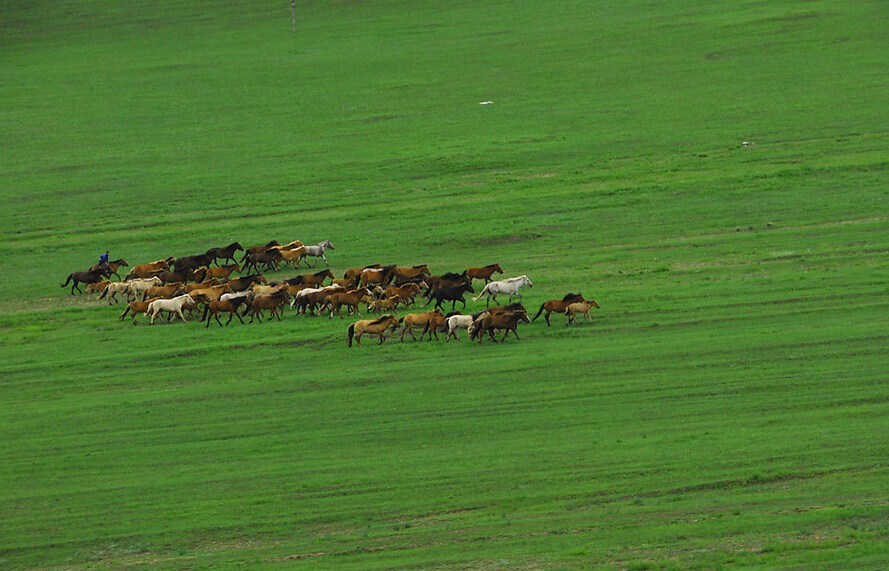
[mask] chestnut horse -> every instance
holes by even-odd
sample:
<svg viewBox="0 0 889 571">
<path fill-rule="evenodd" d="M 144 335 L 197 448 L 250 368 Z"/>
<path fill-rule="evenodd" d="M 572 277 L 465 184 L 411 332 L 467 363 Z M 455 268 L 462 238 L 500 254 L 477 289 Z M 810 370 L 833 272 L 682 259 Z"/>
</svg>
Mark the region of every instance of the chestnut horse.
<svg viewBox="0 0 889 571">
<path fill-rule="evenodd" d="M 369 320 L 360 320 L 350 325 L 348 329 L 347 343 L 348 347 L 352 348 L 352 342 L 354 338 L 358 347 L 360 347 L 360 342 L 361 336 L 365 333 L 378 334 L 381 345 L 386 339 L 385 334 L 390 329 L 396 329 L 399 325 L 399 320 L 392 315 L 385 315 L 377 319 Z"/>
<path fill-rule="evenodd" d="M 423 328 L 420 339 L 421 341 L 428 331 L 430 342 L 434 333 L 436 339 L 438 339 L 437 330 L 444 330 L 445 326 L 445 319 L 443 314 L 438 309 L 430 312 L 417 314 L 408 314 L 399 320 L 403 327 L 401 333 L 401 341 L 403 341 L 406 333 L 409 333 L 414 340 L 417 340 L 412 331 L 413 328 Z"/>
<path fill-rule="evenodd" d="M 550 314 L 554 312 L 559 313 L 564 313 L 567 307 L 572 303 L 586 301 L 581 294 L 568 293 L 560 300 L 557 299 L 545 301 L 541 306 L 539 311 L 531 321 L 535 320 L 546 310 L 545 319 L 548 326 L 551 326 L 550 319 Z"/>
<path fill-rule="evenodd" d="M 349 306 L 349 315 L 359 313 L 359 306 L 362 301 L 368 300 L 372 300 L 372 292 L 366 288 L 362 288 L 346 292 L 339 292 L 328 295 L 327 302 L 329 309 L 329 318 L 333 319 L 334 311 L 342 318 L 340 311 L 342 306 Z"/>
<path fill-rule="evenodd" d="M 205 280 L 216 278 L 221 279 L 228 279 L 233 272 L 240 272 L 241 270 L 240 265 L 235 264 L 212 268 L 208 268 L 204 276 Z"/>
<path fill-rule="evenodd" d="M 469 279 L 480 279 L 484 280 L 486 284 L 491 282 L 491 276 L 495 273 L 503 274 L 503 271 L 499 264 L 493 264 L 485 266 L 469 268 L 463 272 Z"/>
<path fill-rule="evenodd" d="M 422 278 L 425 274 L 427 277 L 430 273 L 427 263 L 420 265 L 416 265 L 408 267 L 396 267 L 394 271 L 395 277 L 395 285 L 401 285 L 417 278 Z"/>
</svg>

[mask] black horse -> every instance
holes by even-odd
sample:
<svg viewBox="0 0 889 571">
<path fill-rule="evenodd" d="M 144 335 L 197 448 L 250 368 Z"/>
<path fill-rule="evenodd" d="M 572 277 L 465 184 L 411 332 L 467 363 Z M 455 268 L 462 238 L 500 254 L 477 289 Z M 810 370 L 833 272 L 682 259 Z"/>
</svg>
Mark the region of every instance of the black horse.
<svg viewBox="0 0 889 571">
<path fill-rule="evenodd" d="M 467 293 L 476 293 L 471 285 L 464 282 L 456 285 L 442 285 L 431 291 L 430 299 L 426 304 L 427 307 L 434 297 L 436 301 L 434 309 L 442 309 L 442 303 L 445 301 L 452 301 L 452 312 L 455 308 L 456 301 L 460 301 L 465 309 L 466 304 L 463 296 Z"/>
</svg>

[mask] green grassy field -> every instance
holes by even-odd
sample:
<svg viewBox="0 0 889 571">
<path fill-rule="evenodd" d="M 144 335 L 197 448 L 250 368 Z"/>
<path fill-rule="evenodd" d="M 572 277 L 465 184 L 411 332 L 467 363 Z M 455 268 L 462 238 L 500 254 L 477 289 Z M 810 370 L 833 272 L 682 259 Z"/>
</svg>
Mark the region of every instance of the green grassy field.
<svg viewBox="0 0 889 571">
<path fill-rule="evenodd" d="M 299 2 L 297 34 L 291 33 L 288 2 L 6 2 L 0 25 L 0 238 L 0 569 L 142 568 L 465 569 L 713 569 L 717 568 L 880 569 L 889 566 L 889 390 L 887 383 L 889 302 L 887 11 L 880 2 L 530 2 Z M 332 239 L 334 273 L 368 263 L 428 264 L 435 274 L 499 261 L 508 276 L 527 274 L 535 281 L 524 302 L 535 311 L 543 301 L 577 290 L 601 303 L 593 322 L 566 329 L 562 316 L 520 327 L 521 340 L 495 344 L 397 342 L 346 349 L 346 320 L 286 316 L 284 321 L 206 330 L 198 323 L 134 327 L 115 318 L 122 310 L 58 287 L 68 273 L 90 266 L 104 248 L 134 264 L 239 243 Z"/>
</svg>

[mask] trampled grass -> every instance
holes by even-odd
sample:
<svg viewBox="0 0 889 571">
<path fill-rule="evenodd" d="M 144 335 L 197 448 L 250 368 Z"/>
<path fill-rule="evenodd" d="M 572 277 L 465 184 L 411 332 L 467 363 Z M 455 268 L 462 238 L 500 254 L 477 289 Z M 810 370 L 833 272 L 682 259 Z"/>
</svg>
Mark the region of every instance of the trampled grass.
<svg viewBox="0 0 889 571">
<path fill-rule="evenodd" d="M 7 3 L 2 32 L 0 223 L 0 567 L 49 569 L 262 567 L 362 569 L 449 568 L 883 568 L 887 562 L 887 322 L 887 149 L 885 11 L 875 3 L 791 2 L 714 4 L 690 0 L 671 3 L 492 3 L 314 2 L 299 6 L 299 31 L 291 34 L 287 3 Z M 133 263 L 274 239 L 333 240 L 333 271 L 370 263 L 428 264 L 437 273 L 498 261 L 509 275 L 531 275 L 527 306 L 577 290 L 601 302 L 592 323 L 566 329 L 561 315 L 520 328 L 521 340 L 495 344 L 397 342 L 346 349 L 346 320 L 286 316 L 284 321 L 206 330 L 197 323 L 134 327 L 115 318 L 124 309 L 69 295 L 57 285 L 107 248 Z"/>
</svg>

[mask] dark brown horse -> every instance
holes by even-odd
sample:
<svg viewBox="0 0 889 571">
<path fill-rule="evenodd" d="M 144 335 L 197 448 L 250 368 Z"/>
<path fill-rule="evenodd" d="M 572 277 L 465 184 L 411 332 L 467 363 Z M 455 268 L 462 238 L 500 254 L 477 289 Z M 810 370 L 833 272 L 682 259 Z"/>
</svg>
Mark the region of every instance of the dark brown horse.
<svg viewBox="0 0 889 571">
<path fill-rule="evenodd" d="M 334 274 L 328 269 L 326 269 L 321 271 L 310 274 L 304 274 L 285 280 L 288 285 L 305 285 L 314 287 L 318 287 L 322 286 L 326 278 L 334 279 Z"/>
<path fill-rule="evenodd" d="M 244 254 L 240 262 L 242 265 L 247 259 L 250 254 L 253 254 L 265 252 L 274 247 L 282 245 L 278 241 L 273 240 L 264 245 L 259 245 L 251 246 L 244 250 Z"/>
<path fill-rule="evenodd" d="M 279 250 L 272 248 L 263 252 L 247 253 L 246 260 L 243 264 L 243 272 L 258 271 L 261 267 L 266 271 L 277 271 L 283 256 Z"/>
<path fill-rule="evenodd" d="M 66 281 L 60 287 L 65 287 L 72 282 L 71 295 L 74 295 L 75 288 L 79 294 L 84 292 L 79 287 L 80 283 L 88 284 L 95 283 L 102 281 L 108 276 L 108 272 L 103 268 L 95 270 L 90 270 L 78 272 L 73 272 L 67 276 Z"/>
<path fill-rule="evenodd" d="M 254 284 L 266 283 L 267 281 L 264 276 L 257 274 L 249 275 L 230 280 L 226 284 L 230 287 L 233 292 L 243 291 L 249 288 Z"/>
<path fill-rule="evenodd" d="M 536 320 L 545 310 L 545 319 L 548 326 L 551 326 L 550 319 L 550 314 L 554 312 L 559 313 L 564 313 L 568 306 L 572 303 L 586 301 L 581 294 L 568 293 L 560 300 L 549 300 L 544 302 L 541 306 L 539 312 L 533 317 L 532 321 Z"/>
<path fill-rule="evenodd" d="M 469 268 L 462 273 L 470 279 L 480 279 L 484 280 L 486 284 L 492 281 L 491 276 L 495 273 L 503 274 L 503 271 L 499 264 L 492 264 L 486 266 Z"/>
<path fill-rule="evenodd" d="M 271 295 L 259 295 L 255 296 L 250 304 L 250 308 L 249 313 L 251 318 L 249 323 L 252 323 L 255 317 L 262 321 L 262 310 L 267 309 L 271 310 L 269 318 L 277 317 L 280 322 L 281 316 L 278 309 L 287 302 L 290 298 L 288 291 L 285 288 Z"/>
<path fill-rule="evenodd" d="M 494 335 L 495 330 L 504 330 L 504 335 L 500 342 L 504 342 L 510 331 L 519 339 L 517 332 L 518 323 L 523 322 L 531 323 L 526 312 L 522 311 L 497 313 L 483 312 L 472 324 L 469 329 L 470 340 L 477 339 L 480 344 L 485 332 L 489 333 L 490 339 L 496 342 Z"/>
<path fill-rule="evenodd" d="M 222 326 L 221 322 L 218 315 L 220 312 L 225 313 L 229 313 L 229 317 L 225 325 L 228 326 L 234 317 L 237 317 L 242 324 L 245 324 L 238 312 L 239 308 L 243 305 L 248 305 L 250 300 L 247 296 L 241 296 L 223 300 L 211 301 L 208 305 L 205 313 L 206 321 L 206 327 L 209 328 L 211 321 L 211 317 L 216 319 L 217 323 Z"/>
<path fill-rule="evenodd" d="M 238 242 L 234 242 L 225 247 L 208 249 L 205 255 L 209 257 L 220 266 L 219 260 L 226 262 L 230 261 L 234 263 L 236 262 L 235 257 L 235 252 L 240 251 L 244 249 Z"/>
<path fill-rule="evenodd" d="M 427 264 L 423 264 L 407 267 L 396 267 L 394 271 L 395 277 L 395 284 L 400 285 L 420 277 L 431 275 Z"/>
<path fill-rule="evenodd" d="M 121 267 L 128 267 L 129 265 L 124 258 L 120 258 L 120 259 L 109 261 L 107 265 L 109 272 L 109 278 L 111 274 L 112 275 L 117 276 L 118 279 L 122 279 L 117 270 Z M 95 264 L 88 269 L 91 270 L 95 270 L 102 269 L 102 266 L 99 264 Z"/>
<path fill-rule="evenodd" d="M 379 335 L 381 345 L 386 339 L 385 334 L 390 329 L 396 329 L 399 325 L 399 320 L 392 315 L 385 315 L 377 319 L 371 320 L 360 320 L 350 325 L 348 329 L 347 343 L 348 347 L 352 346 L 353 337 L 360 348 L 360 339 L 363 334 L 368 333 Z"/>
<path fill-rule="evenodd" d="M 204 267 L 208 267 L 215 259 L 213 256 L 206 253 L 180 257 L 174 259 L 171 265 L 178 270 L 181 269 L 189 269 L 193 270 Z"/>
</svg>

